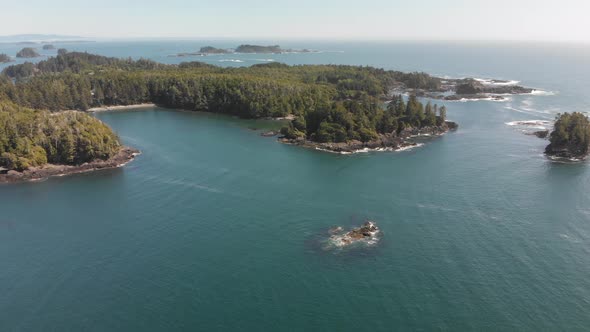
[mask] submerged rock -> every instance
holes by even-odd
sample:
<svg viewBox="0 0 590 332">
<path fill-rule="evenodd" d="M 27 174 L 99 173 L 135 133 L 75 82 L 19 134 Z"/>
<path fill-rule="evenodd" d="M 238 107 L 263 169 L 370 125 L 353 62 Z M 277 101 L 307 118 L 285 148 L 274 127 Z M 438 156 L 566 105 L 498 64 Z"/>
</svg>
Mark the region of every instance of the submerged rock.
<svg viewBox="0 0 590 332">
<path fill-rule="evenodd" d="M 342 227 L 337 227 L 330 229 L 331 236 L 329 240 L 331 246 L 338 247 L 344 247 L 349 246 L 353 244 L 359 243 L 363 243 L 371 245 L 377 243 L 379 239 L 380 231 L 375 222 L 369 220 L 365 222 L 362 226 L 353 229 L 345 233 Z"/>
<path fill-rule="evenodd" d="M 279 132 L 274 130 L 269 130 L 271 131 L 268 131 L 261 133 L 261 136 L 266 137 L 271 137 L 278 136 L 280 134 Z"/>
<path fill-rule="evenodd" d="M 537 136 L 536 137 L 544 139 L 548 137 L 549 135 L 549 130 L 539 130 L 541 131 L 536 131 L 531 134 L 535 136 Z"/>
</svg>

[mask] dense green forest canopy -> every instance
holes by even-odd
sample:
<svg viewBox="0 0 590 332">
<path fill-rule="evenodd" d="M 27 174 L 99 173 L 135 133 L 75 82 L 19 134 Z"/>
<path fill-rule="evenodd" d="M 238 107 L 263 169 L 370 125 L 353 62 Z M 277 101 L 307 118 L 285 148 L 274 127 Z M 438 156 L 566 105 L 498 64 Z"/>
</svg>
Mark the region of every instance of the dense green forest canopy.
<svg viewBox="0 0 590 332">
<path fill-rule="evenodd" d="M 80 112 L 66 112 L 52 113 L 45 111 L 28 109 L 5 101 L 0 101 L 0 167 L 18 170 L 23 170 L 33 166 L 41 166 L 47 163 L 64 164 L 80 164 L 98 159 L 107 159 L 117 153 L 120 147 L 119 139 L 108 126 L 90 115 Z"/>
<path fill-rule="evenodd" d="M 550 145 L 546 148 L 546 153 L 551 154 L 561 155 L 569 157 L 579 157 L 587 155 L 589 153 L 590 145 L 590 121 L 584 114 L 577 112 L 559 114 L 556 118 L 554 128 L 550 136 Z"/>
<path fill-rule="evenodd" d="M 429 89 L 440 85 L 440 80 L 423 73 L 405 73 L 361 66 L 312 65 L 292 66 L 276 63 L 237 68 L 222 68 L 198 62 L 190 62 L 177 65 L 166 65 L 147 60 L 118 59 L 83 53 L 59 50 L 58 55 L 37 64 L 27 63 L 6 68 L 0 81 L 0 97 L 29 108 L 54 110 L 85 110 L 91 107 L 107 105 L 127 105 L 150 102 L 166 107 L 231 114 L 246 118 L 295 116 L 295 120 L 282 131 L 289 138 L 303 138 L 323 142 L 340 142 L 350 140 L 368 141 L 382 134 L 391 134 L 407 128 L 443 125 L 447 110 L 431 104 L 423 105 L 413 96 L 406 104 L 402 96 L 396 96 L 388 107 L 384 107 L 383 98 L 391 99 L 391 89 L 401 86 Z"/>
</svg>

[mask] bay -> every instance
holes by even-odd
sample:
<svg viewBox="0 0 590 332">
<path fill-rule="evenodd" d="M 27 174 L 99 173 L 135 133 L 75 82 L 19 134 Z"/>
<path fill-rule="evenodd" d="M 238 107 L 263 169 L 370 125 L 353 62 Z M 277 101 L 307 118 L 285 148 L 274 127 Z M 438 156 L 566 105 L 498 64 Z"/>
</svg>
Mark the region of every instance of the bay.
<svg viewBox="0 0 590 332">
<path fill-rule="evenodd" d="M 589 110 L 590 52 L 586 45 L 550 44 L 412 43 L 281 42 L 285 47 L 318 49 L 323 53 L 268 55 L 263 57 L 291 64 L 326 63 L 369 65 L 407 71 L 419 70 L 451 77 L 469 76 L 514 80 L 545 92 L 538 95 L 512 96 L 507 102 L 446 102 L 449 118 L 459 123 L 460 129 L 410 151 L 357 154 L 342 156 L 281 144 L 251 129 L 275 127 L 273 122 L 241 120 L 225 116 L 160 109 L 100 113 L 95 116 L 112 126 L 126 144 L 140 149 L 144 153 L 125 168 L 0 187 L 0 331 L 74 330 L 99 331 L 224 330 L 474 330 L 584 330 L 590 323 L 590 255 L 590 204 L 588 163 L 561 164 L 548 161 L 542 154 L 546 142 L 505 123 L 522 120 L 550 120 L 559 112 Z M 177 41 L 135 41 L 71 44 L 67 48 L 114 56 L 146 57 L 168 63 L 188 60 L 168 56 L 207 45 L 231 47 L 241 42 Z M 384 233 L 379 245 L 367 250 L 327 251 L 319 244 L 333 225 L 353 226 L 369 218 L 376 221 Z M 194 59 L 222 65 L 250 65 L 263 55 L 230 55 L 244 62 L 220 62 L 218 55 Z M 0 45 L 0 53 L 18 46 Z"/>
</svg>

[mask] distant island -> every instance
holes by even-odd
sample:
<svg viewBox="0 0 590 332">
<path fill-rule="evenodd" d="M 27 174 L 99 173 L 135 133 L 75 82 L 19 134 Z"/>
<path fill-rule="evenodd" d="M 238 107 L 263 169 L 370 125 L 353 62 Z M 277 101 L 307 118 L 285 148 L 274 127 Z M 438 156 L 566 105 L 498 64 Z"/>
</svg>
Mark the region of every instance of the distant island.
<svg viewBox="0 0 590 332">
<path fill-rule="evenodd" d="M 211 46 L 204 46 L 206 47 L 202 47 L 199 52 L 203 54 L 225 54 L 229 53 L 229 51 L 225 49 L 216 48 Z"/>
<path fill-rule="evenodd" d="M 55 48 L 56 47 L 52 44 L 46 44 L 42 46 L 43 50 L 54 50 Z"/>
<path fill-rule="evenodd" d="M 0 63 L 7 63 L 12 61 L 12 59 L 6 54 L 0 53 Z"/>
<path fill-rule="evenodd" d="M 299 50 L 295 49 L 283 49 L 278 45 L 265 46 L 244 44 L 245 45 L 240 45 L 234 49 L 225 49 L 208 46 L 203 47 L 197 52 L 189 52 L 179 53 L 174 56 L 180 57 L 193 56 L 202 56 L 224 54 L 233 54 L 237 53 L 250 54 L 270 54 L 293 53 L 310 53 L 315 51 L 308 49 L 303 49 Z"/>
<path fill-rule="evenodd" d="M 577 112 L 559 114 L 556 118 L 554 128 L 549 137 L 550 144 L 545 148 L 545 154 L 553 159 L 575 161 L 587 159 L 590 149 L 590 121 L 584 114 Z"/>
<path fill-rule="evenodd" d="M 29 47 L 25 47 L 16 54 L 16 57 L 19 58 L 33 58 L 38 57 L 41 55 L 33 48 Z"/>
<path fill-rule="evenodd" d="M 282 53 L 283 51 L 279 45 L 266 46 L 254 45 L 245 44 L 237 47 L 235 50 L 236 53 Z"/>
</svg>

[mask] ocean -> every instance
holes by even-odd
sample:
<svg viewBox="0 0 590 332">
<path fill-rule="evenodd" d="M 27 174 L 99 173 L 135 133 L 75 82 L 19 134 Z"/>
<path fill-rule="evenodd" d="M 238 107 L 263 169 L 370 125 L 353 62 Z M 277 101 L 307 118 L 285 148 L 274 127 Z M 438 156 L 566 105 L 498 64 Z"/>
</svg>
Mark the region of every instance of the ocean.
<svg viewBox="0 0 590 332">
<path fill-rule="evenodd" d="M 318 53 L 176 57 L 169 55 L 197 51 L 201 46 L 232 47 L 251 41 L 101 41 L 58 45 L 64 48 L 118 57 L 149 58 L 161 62 L 202 61 L 223 66 L 243 66 L 274 61 L 292 64 L 339 64 L 368 65 L 404 71 L 424 71 L 438 76 L 514 80 L 539 91 L 531 95 L 510 96 L 504 101 L 436 102 L 447 105 L 449 119 L 457 122 L 460 129 L 411 150 L 337 155 L 278 143 L 274 138 L 260 137 L 261 130 L 281 125 L 273 121 L 243 120 L 220 115 L 160 109 L 99 113 L 95 116 L 109 124 L 126 144 L 142 150 L 142 155 L 124 168 L 50 179 L 41 182 L 0 186 L 0 331 L 256 331 L 511 330 L 526 331 L 551 330 L 584 331 L 590 324 L 590 169 L 588 163 L 555 163 L 542 155 L 548 141 L 526 134 L 514 121 L 551 121 L 558 112 L 590 111 L 590 45 L 515 43 L 266 41 L 286 47 L 315 49 Z M 371 218 L 381 227 L 382 237 L 375 246 L 340 250 L 324 248 L 331 226 L 354 227 Z M 0 53 L 15 54 L 24 45 L 0 44 Z"/>
</svg>

